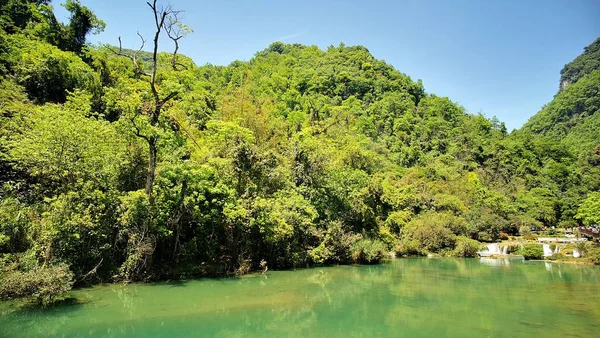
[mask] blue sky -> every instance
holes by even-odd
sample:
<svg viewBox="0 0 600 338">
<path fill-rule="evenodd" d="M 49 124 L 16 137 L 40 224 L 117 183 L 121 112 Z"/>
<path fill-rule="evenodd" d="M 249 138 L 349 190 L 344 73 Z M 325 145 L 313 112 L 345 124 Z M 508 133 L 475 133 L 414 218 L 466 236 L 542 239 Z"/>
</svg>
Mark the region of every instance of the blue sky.
<svg viewBox="0 0 600 338">
<path fill-rule="evenodd" d="M 449 97 L 472 113 L 481 112 L 490 117 L 495 115 L 511 129 L 520 127 L 557 93 L 560 69 L 583 51 L 584 47 L 600 36 L 600 0 L 464 0 L 330 1 L 326 0 L 278 1 L 235 1 L 231 0 L 211 1 L 171 0 L 161 2 L 185 11 L 183 20 L 196 31 L 183 41 L 181 51 L 194 59 L 197 64 L 225 65 L 237 59 L 247 60 L 274 41 L 315 45 L 323 48 L 343 42 L 347 45 L 365 45 L 375 57 L 386 61 L 415 80 L 422 79 L 427 92 Z M 144 0 L 81 0 L 83 4 L 91 8 L 108 26 L 102 34 L 90 37 L 89 41 L 116 44 L 120 35 L 126 47 L 138 47 L 137 30 L 150 40 L 153 17 Z M 66 19 L 64 11 L 54 0 L 59 18 Z"/>
</svg>

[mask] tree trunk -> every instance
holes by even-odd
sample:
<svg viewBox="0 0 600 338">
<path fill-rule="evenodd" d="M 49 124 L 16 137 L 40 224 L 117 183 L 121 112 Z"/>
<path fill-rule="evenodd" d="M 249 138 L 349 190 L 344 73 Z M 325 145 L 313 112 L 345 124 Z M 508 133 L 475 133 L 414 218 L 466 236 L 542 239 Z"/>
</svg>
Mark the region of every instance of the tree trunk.
<svg viewBox="0 0 600 338">
<path fill-rule="evenodd" d="M 148 140 L 149 148 L 149 154 L 150 156 L 148 164 L 147 176 L 146 183 L 145 191 L 148 197 L 150 203 L 152 206 L 154 201 L 153 192 L 153 187 L 155 178 L 155 174 L 157 155 L 157 140 L 155 136 L 150 136 Z"/>
<path fill-rule="evenodd" d="M 180 194 L 179 207 L 177 218 L 175 220 L 175 240 L 172 258 L 172 261 L 175 261 L 176 254 L 179 246 L 180 231 L 181 223 L 181 219 L 185 211 L 185 198 L 187 191 L 187 180 L 183 180 Z"/>
</svg>

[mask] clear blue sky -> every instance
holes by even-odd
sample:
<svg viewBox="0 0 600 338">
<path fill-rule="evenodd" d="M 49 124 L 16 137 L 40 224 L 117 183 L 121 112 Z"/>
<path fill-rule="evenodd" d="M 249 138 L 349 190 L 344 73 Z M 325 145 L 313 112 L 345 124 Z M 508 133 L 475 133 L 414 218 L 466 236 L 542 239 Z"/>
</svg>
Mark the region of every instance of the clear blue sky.
<svg viewBox="0 0 600 338">
<path fill-rule="evenodd" d="M 427 92 L 449 97 L 473 113 L 481 112 L 490 117 L 495 115 L 511 129 L 520 127 L 557 93 L 560 69 L 583 51 L 584 47 L 600 36 L 600 0 L 452 0 L 330 1 L 326 0 L 276 1 L 211 1 L 173 0 L 160 2 L 185 10 L 184 21 L 196 31 L 182 42 L 182 52 L 194 59 L 197 64 L 225 65 L 237 59 L 247 60 L 274 41 L 315 45 L 324 48 L 332 44 L 365 45 L 377 59 L 383 59 L 415 80 L 422 79 Z M 118 36 L 122 36 L 125 47 L 138 47 L 137 30 L 150 40 L 153 17 L 144 0 L 81 0 L 83 4 L 89 7 L 108 24 L 103 34 L 91 37 L 89 41 L 116 44 Z M 66 15 L 60 6 L 61 0 L 55 0 L 54 5 L 61 19 Z"/>
</svg>

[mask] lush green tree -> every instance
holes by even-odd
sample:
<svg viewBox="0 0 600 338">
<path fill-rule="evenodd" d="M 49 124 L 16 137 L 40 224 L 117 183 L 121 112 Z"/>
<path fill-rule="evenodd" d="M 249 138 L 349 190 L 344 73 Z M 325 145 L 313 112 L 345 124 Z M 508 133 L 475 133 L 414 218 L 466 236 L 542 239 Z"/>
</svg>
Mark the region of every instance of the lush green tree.
<svg viewBox="0 0 600 338">
<path fill-rule="evenodd" d="M 9 160 L 16 162 L 16 166 L 24 169 L 39 182 L 40 186 L 49 192 L 60 192 L 85 186 L 87 184 L 105 188 L 115 184 L 117 177 L 117 170 L 124 152 L 125 143 L 114 126 L 104 121 L 86 117 L 84 112 L 89 112 L 89 103 L 87 108 L 78 105 L 75 110 L 51 104 L 43 106 L 26 118 L 20 132 L 13 135 L 7 142 Z"/>
<path fill-rule="evenodd" d="M 371 264 L 380 262 L 387 254 L 387 249 L 386 245 L 382 242 L 378 240 L 366 239 L 361 239 L 353 244 L 350 249 L 353 261 L 357 263 L 367 263 Z"/>
<path fill-rule="evenodd" d="M 502 121 L 479 114 L 473 115 L 449 99 L 425 92 L 423 85 L 371 55 L 365 47 L 340 45 L 322 50 L 315 46 L 276 42 L 247 61 L 234 61 L 229 66 L 197 65 L 179 52 L 179 44 L 190 29 L 179 21 L 179 12 L 153 1 L 148 4 L 155 19 L 153 39 L 141 39 L 138 51 L 112 46 L 87 46 L 85 37 L 104 28 L 103 22 L 77 0 L 63 3 L 71 15 L 69 23 L 58 23 L 47 1 L 6 0 L 0 6 L 0 272 L 10 274 L 7 297 L 39 294 L 50 301 L 72 285 L 119 280 L 145 280 L 213 275 L 238 275 L 260 268 L 286 268 L 320 264 L 379 262 L 391 249 L 402 255 L 432 254 L 471 257 L 479 250 L 479 241 L 492 241 L 533 228 L 597 223 L 597 192 L 600 188 L 600 160 L 598 99 L 597 40 L 562 73 L 570 83 L 520 130 L 508 134 Z M 173 53 L 160 53 L 157 47 L 167 41 L 175 43 Z M 34 278 L 35 271 L 49 278 L 49 284 Z"/>
<path fill-rule="evenodd" d="M 56 47 L 39 41 L 23 40 L 23 36 L 10 36 L 12 42 L 10 62 L 16 81 L 25 88 L 30 98 L 41 103 L 48 102 L 62 103 L 66 101 L 69 92 L 79 89 L 94 93 L 99 89 L 100 82 L 97 74 L 84 62 L 74 54 L 62 51 Z"/>
<path fill-rule="evenodd" d="M 68 0 L 62 4 L 61 4 L 70 14 L 69 24 L 68 25 L 65 34 L 64 42 L 61 43 L 63 48 L 62 49 L 80 53 L 86 42 L 86 36 L 90 33 L 97 34 L 103 31 L 105 27 L 105 23 L 96 17 L 94 13 L 88 8 L 82 5 L 79 0 Z"/>
<path fill-rule="evenodd" d="M 600 224 L 600 192 L 591 192 L 587 197 L 581 204 L 575 217 L 579 220 L 586 225 L 595 225 Z"/>
<path fill-rule="evenodd" d="M 408 223 L 404 229 L 403 234 L 404 241 L 416 241 L 420 249 L 426 252 L 437 252 L 443 249 L 450 249 L 455 247 L 456 235 L 451 228 L 459 229 L 467 225 L 464 219 L 459 219 L 449 214 L 439 214 L 430 212 L 421 215 Z"/>
<path fill-rule="evenodd" d="M 453 256 L 460 257 L 477 257 L 477 252 L 482 249 L 482 244 L 477 241 L 463 236 L 459 236 L 456 240 L 456 246 L 452 254 Z"/>
<path fill-rule="evenodd" d="M 28 25 L 38 23 L 44 19 L 44 14 L 52 13 L 48 6 L 51 0 L 5 0 L 0 6 L 0 24 L 3 30 L 12 33 L 25 29 Z"/>
<path fill-rule="evenodd" d="M 517 252 L 522 255 L 527 260 L 537 260 L 542 259 L 543 255 L 543 250 L 542 245 L 538 244 L 525 244 L 522 249 L 521 249 Z"/>
</svg>

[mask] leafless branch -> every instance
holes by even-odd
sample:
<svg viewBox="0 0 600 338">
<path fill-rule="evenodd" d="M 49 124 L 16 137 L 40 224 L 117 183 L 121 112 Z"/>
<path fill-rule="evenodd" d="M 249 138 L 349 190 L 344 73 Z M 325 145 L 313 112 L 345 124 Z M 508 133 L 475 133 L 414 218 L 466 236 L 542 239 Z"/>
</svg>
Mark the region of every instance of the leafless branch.
<svg viewBox="0 0 600 338">
<path fill-rule="evenodd" d="M 86 274 L 81 276 L 78 280 L 78 282 L 80 282 L 84 280 L 91 275 L 97 273 L 97 270 L 102 263 L 103 262 L 103 258 L 101 258 L 100 262 L 91 270 L 87 273 Z"/>
<path fill-rule="evenodd" d="M 122 42 L 120 35 L 118 39 L 119 41 L 119 48 L 118 52 L 113 50 L 112 47 L 110 50 L 114 53 L 119 56 L 125 57 L 131 60 L 135 68 L 136 73 L 145 76 L 150 76 L 150 74 L 146 73 L 142 68 L 138 62 L 137 60 L 137 56 L 143 49 L 145 45 L 146 41 L 138 31 L 137 34 L 141 41 L 141 45 L 139 49 L 132 54 L 130 55 L 124 52 L 123 53 Z"/>
<path fill-rule="evenodd" d="M 179 41 L 184 37 L 186 33 L 182 26 L 178 16 L 182 11 L 173 11 L 169 16 L 166 23 L 165 30 L 168 36 L 173 42 L 176 46 L 172 55 L 171 64 L 173 70 L 177 70 L 177 65 L 179 65 L 177 61 L 177 55 L 179 48 Z"/>
<path fill-rule="evenodd" d="M 154 0 L 153 3 L 147 2 L 148 6 L 152 9 L 155 21 L 156 28 L 156 32 L 154 37 L 153 60 L 152 71 L 150 83 L 152 92 L 156 103 L 158 108 L 160 100 L 158 92 L 155 85 L 158 63 L 157 59 L 158 55 L 158 43 L 160 34 L 163 30 L 166 17 L 172 12 L 171 6 L 166 9 L 158 9 L 156 5 L 157 0 Z"/>
</svg>

